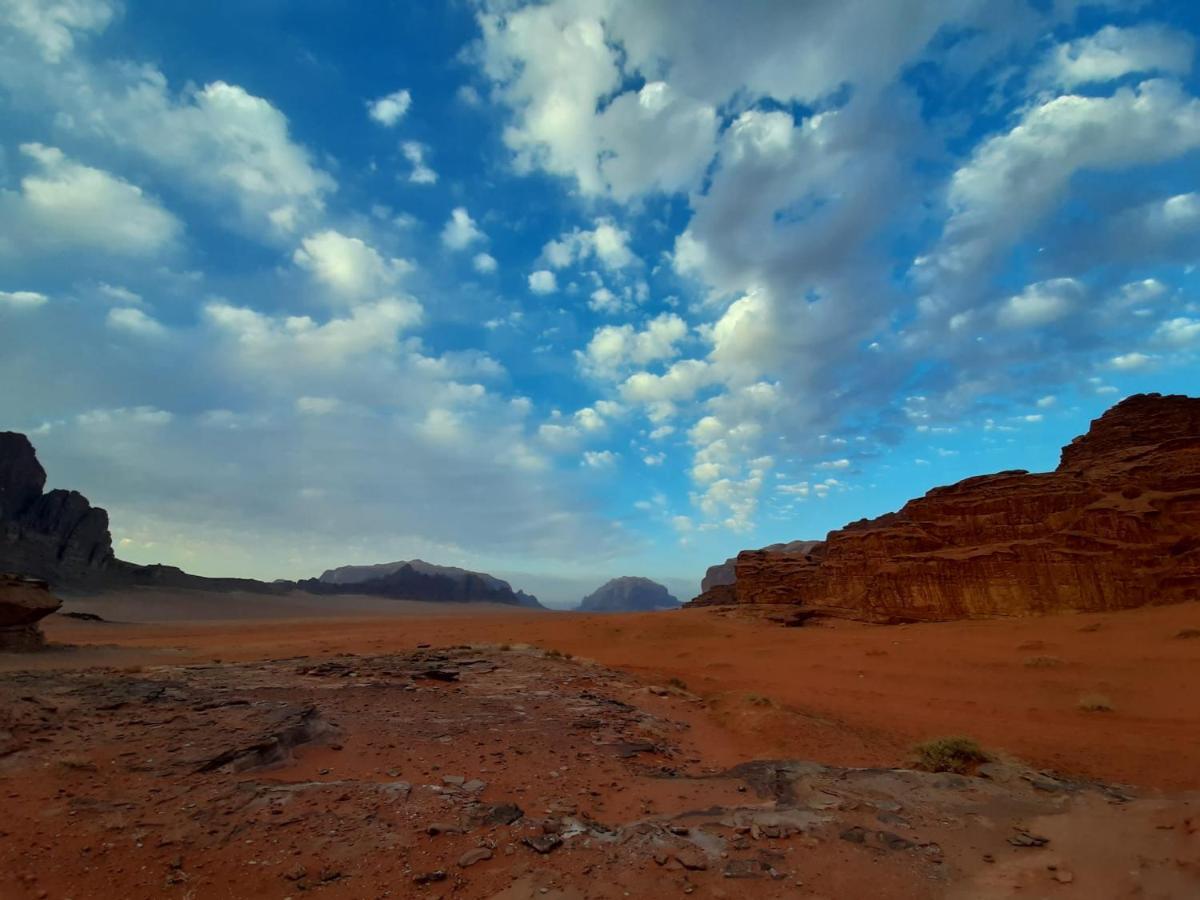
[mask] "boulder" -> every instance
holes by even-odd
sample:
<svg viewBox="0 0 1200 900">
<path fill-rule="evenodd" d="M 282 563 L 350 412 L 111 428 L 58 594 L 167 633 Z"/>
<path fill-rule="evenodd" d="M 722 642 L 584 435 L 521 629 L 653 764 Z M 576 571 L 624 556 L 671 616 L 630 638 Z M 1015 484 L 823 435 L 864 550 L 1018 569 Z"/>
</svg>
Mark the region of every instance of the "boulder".
<svg viewBox="0 0 1200 900">
<path fill-rule="evenodd" d="M 795 604 L 815 613 L 874 622 L 913 622 L 1074 611 L 1103 611 L 1200 599 L 1200 398 L 1149 394 L 1130 397 L 1113 407 L 1063 450 L 1059 468 L 1046 474 L 1011 471 L 976 477 L 932 490 L 893 513 L 848 525 L 805 552 L 748 550 L 737 556 L 733 591 L 738 604 Z"/>
<path fill-rule="evenodd" d="M 47 582 L 9 573 L 0 573 L 0 651 L 17 652 L 36 650 L 44 646 L 44 639 L 38 623 L 46 616 L 61 608 L 61 601 L 50 593 Z"/>
<path fill-rule="evenodd" d="M 679 604 L 678 600 L 670 594 L 666 587 L 647 578 L 626 576 L 612 579 L 582 600 L 579 607 L 580 611 L 593 612 L 651 611 L 676 608 Z"/>
</svg>

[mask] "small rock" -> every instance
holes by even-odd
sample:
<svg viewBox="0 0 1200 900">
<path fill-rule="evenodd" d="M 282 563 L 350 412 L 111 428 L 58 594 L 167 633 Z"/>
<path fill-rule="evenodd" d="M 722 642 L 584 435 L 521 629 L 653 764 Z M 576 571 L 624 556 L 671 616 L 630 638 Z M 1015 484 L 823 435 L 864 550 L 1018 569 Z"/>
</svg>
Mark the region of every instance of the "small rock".
<svg viewBox="0 0 1200 900">
<path fill-rule="evenodd" d="M 1014 836 L 1008 839 L 1009 844 L 1018 847 L 1040 847 L 1049 843 L 1049 839 L 1044 837 L 1032 834 L 1023 830 L 1018 830 Z"/>
<path fill-rule="evenodd" d="M 461 785 L 463 790 L 470 793 L 480 793 L 487 787 L 487 783 L 478 779 L 471 779 Z"/>
<path fill-rule="evenodd" d="M 467 868 L 482 861 L 489 860 L 493 857 L 493 852 L 490 848 L 484 847 L 478 847 L 463 854 L 458 861 L 458 865 L 463 868 Z"/>
<path fill-rule="evenodd" d="M 442 778 L 443 783 L 450 786 L 460 787 L 464 785 L 465 781 L 464 776 L 458 775 L 447 775 Z"/>
<path fill-rule="evenodd" d="M 697 851 L 688 849 L 675 851 L 674 858 L 686 869 L 692 871 L 701 871 L 708 869 L 708 864 L 704 856 Z"/>
<path fill-rule="evenodd" d="M 561 837 L 556 834 L 544 834 L 542 835 L 522 838 L 524 843 L 539 854 L 547 854 L 558 848 L 563 842 Z"/>
<path fill-rule="evenodd" d="M 445 872 L 440 870 L 418 874 L 413 876 L 412 881 L 418 885 L 426 885 L 431 883 L 444 881 L 447 877 Z"/>
<path fill-rule="evenodd" d="M 859 844 L 865 843 L 867 833 L 865 829 L 859 826 L 854 826 L 840 833 L 840 838 L 849 842 Z"/>
<path fill-rule="evenodd" d="M 489 808 L 484 817 L 485 823 L 496 825 L 509 825 L 522 818 L 524 814 L 522 809 L 514 803 L 506 802 L 493 805 Z"/>
<path fill-rule="evenodd" d="M 1074 880 L 1074 876 L 1072 872 L 1062 869 L 1057 869 L 1053 874 L 1054 880 L 1063 884 L 1071 884 Z"/>
</svg>

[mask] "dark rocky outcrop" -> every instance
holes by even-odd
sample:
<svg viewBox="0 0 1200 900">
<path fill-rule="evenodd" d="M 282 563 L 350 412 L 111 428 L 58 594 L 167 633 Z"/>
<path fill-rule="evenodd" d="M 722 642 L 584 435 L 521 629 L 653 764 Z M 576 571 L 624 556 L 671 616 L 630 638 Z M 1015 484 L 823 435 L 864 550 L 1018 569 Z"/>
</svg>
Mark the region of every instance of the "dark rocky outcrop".
<svg viewBox="0 0 1200 900">
<path fill-rule="evenodd" d="M 894 513 L 854 523 L 829 534 L 826 540 L 803 552 L 746 551 L 737 556 L 734 601 L 746 604 L 795 604 L 815 613 L 878 622 L 943 620 L 1069 611 L 1103 611 L 1200 599 L 1200 399 L 1150 394 L 1127 398 L 1093 422 L 1089 431 L 1064 448 L 1059 467 L 1051 473 L 1001 472 L 934 489 Z"/>
<path fill-rule="evenodd" d="M 538 599 L 520 590 L 514 591 L 508 582 L 485 573 L 474 572 L 455 567 L 444 567 L 416 560 L 366 566 L 348 566 L 325 571 L 320 578 L 301 581 L 296 585 L 306 591 L 321 594 L 363 594 L 396 598 L 458 603 L 487 602 L 541 609 Z"/>
<path fill-rule="evenodd" d="M 581 601 L 579 610 L 585 612 L 623 612 L 652 611 L 677 608 L 680 602 L 668 592 L 666 587 L 647 578 L 626 576 L 612 579 L 590 594 Z"/>
<path fill-rule="evenodd" d="M 0 573 L 0 652 L 25 652 L 41 649 L 45 643 L 39 624 L 40 620 L 58 610 L 62 602 L 50 592 L 48 584 L 44 581 L 8 573 Z"/>
<path fill-rule="evenodd" d="M 24 434 L 0 431 L 0 568 L 57 583 L 77 583 L 101 579 L 114 560 L 106 511 L 92 506 L 85 497 L 75 491 L 55 490 L 43 493 L 47 475 L 35 456 L 35 450 Z"/>
</svg>

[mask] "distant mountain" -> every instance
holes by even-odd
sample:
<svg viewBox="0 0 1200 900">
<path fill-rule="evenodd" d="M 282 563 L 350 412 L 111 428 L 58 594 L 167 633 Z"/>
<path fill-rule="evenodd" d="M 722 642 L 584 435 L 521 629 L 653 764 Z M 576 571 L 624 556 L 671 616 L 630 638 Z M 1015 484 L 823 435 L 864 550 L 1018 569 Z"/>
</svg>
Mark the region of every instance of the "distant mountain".
<svg viewBox="0 0 1200 900">
<path fill-rule="evenodd" d="M 389 597 L 450 602 L 490 602 L 534 608 L 543 608 L 536 597 L 519 590 L 514 591 L 508 582 L 485 573 L 470 571 L 457 567 L 441 566 L 417 559 L 373 565 L 345 566 L 327 570 L 318 578 L 297 582 L 300 588 L 314 593 L 331 594 L 366 594 Z"/>
<path fill-rule="evenodd" d="M 582 600 L 579 607 L 580 612 L 617 612 L 652 611 L 677 608 L 680 602 L 662 585 L 647 578 L 626 576 L 612 579 Z"/>
<path fill-rule="evenodd" d="M 78 492 L 62 490 L 44 491 L 47 476 L 29 439 L 21 433 L 0 432 L 0 571 L 43 579 L 55 588 L 104 590 L 138 585 L 211 591 L 243 591 L 272 594 L 298 590 L 327 595 L 356 593 L 401 599 L 440 602 L 487 602 L 541 609 L 537 598 L 513 588 L 506 582 L 487 574 L 430 564 L 420 560 L 372 566 L 348 566 L 326 572 L 320 578 L 296 582 L 280 580 L 270 583 L 250 579 L 201 577 L 170 566 L 133 564 L 114 557 L 107 513 Z"/>
</svg>

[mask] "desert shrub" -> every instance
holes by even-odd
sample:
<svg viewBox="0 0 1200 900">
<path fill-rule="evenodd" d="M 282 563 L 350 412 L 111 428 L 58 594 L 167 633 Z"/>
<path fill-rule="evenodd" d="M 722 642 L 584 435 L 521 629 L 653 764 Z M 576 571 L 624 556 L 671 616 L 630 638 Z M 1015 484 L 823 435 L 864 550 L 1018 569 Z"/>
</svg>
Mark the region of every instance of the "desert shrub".
<svg viewBox="0 0 1200 900">
<path fill-rule="evenodd" d="M 1175 636 L 1176 639 L 1195 639 L 1200 638 L 1200 628 L 1186 628 L 1179 631 Z"/>
<path fill-rule="evenodd" d="M 914 749 L 917 768 L 932 772 L 948 772 L 958 774 L 967 774 L 977 766 L 988 761 L 989 757 L 974 740 L 961 736 L 950 736 L 935 739 L 919 744 Z"/>
<path fill-rule="evenodd" d="M 1078 706 L 1081 710 L 1089 712 L 1109 712 L 1113 710 L 1113 706 L 1111 700 L 1103 694 L 1092 693 L 1083 695 L 1079 698 Z"/>
<path fill-rule="evenodd" d="M 1034 668 L 1056 668 L 1064 665 L 1063 660 L 1057 657 L 1051 656 L 1035 656 L 1024 659 L 1024 666 Z"/>
<path fill-rule="evenodd" d="M 686 691 L 687 687 L 686 683 L 678 677 L 673 677 L 668 680 L 669 686 L 682 691 Z"/>
</svg>

